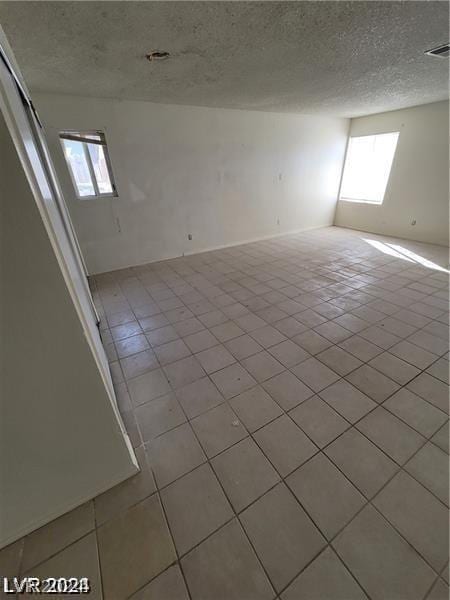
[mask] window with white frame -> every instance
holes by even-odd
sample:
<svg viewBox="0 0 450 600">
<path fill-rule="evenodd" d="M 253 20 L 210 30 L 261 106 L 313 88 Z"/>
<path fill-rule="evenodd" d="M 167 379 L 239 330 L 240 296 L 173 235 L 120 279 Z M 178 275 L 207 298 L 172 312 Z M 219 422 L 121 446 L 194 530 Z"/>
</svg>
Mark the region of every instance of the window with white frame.
<svg viewBox="0 0 450 600">
<path fill-rule="evenodd" d="M 380 134 L 355 137 L 350 137 L 346 157 L 340 195 L 340 200 L 346 201 L 382 204 L 388 182 L 398 140 L 399 132 L 391 132 Z"/>
<path fill-rule="evenodd" d="M 66 160 L 76 192 L 78 198 L 85 199 L 113 196 L 117 195 L 104 133 L 100 131 L 81 132 L 77 131 L 62 131 L 59 135 Z"/>
</svg>

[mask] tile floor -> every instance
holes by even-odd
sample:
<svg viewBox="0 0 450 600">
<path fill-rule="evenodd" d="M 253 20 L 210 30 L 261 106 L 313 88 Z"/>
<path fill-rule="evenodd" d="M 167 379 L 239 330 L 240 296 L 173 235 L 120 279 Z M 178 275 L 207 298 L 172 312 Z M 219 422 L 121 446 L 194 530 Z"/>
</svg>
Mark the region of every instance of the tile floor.
<svg viewBox="0 0 450 600">
<path fill-rule="evenodd" d="M 380 237 L 333 227 L 103 274 L 93 279 L 94 296 L 102 317 L 101 331 L 117 392 L 118 404 L 141 466 L 141 473 L 0 552 L 0 572 L 10 576 L 19 574 L 89 576 L 93 598 L 147 600 L 395 600 L 448 600 L 448 273 L 431 266 L 448 264 L 447 249 Z"/>
</svg>

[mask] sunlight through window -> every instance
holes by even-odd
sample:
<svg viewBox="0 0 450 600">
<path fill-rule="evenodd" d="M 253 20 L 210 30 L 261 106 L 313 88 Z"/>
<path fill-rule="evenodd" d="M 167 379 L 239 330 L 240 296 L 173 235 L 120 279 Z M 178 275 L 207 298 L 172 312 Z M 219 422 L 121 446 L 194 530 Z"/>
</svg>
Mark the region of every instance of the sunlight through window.
<svg viewBox="0 0 450 600">
<path fill-rule="evenodd" d="M 400 132 L 392 132 L 383 134 L 357 137 L 350 137 L 345 164 L 340 196 L 340 200 L 381 204 L 383 201 Z"/>
<path fill-rule="evenodd" d="M 367 243 L 385 254 L 413 263 L 421 265 L 427 268 L 447 273 L 450 273 L 449 270 L 399 245 L 386 242 L 382 242 L 374 239 L 361 238 Z"/>
</svg>

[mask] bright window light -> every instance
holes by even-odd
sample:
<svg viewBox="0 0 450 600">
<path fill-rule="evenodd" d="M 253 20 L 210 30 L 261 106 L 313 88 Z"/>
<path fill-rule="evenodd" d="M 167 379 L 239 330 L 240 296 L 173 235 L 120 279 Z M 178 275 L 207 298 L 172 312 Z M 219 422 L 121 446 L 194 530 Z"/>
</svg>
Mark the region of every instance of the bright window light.
<svg viewBox="0 0 450 600">
<path fill-rule="evenodd" d="M 345 164 L 340 196 L 340 200 L 358 202 L 364 202 L 378 204 L 383 202 L 384 197 L 399 136 L 399 132 L 392 132 L 383 134 L 354 137 L 350 137 Z"/>
<path fill-rule="evenodd" d="M 73 184 L 78 198 L 85 199 L 100 197 L 117 196 L 116 189 L 114 184 L 113 175 L 104 133 L 99 131 L 91 132 L 83 132 L 67 131 L 60 133 L 61 142 L 72 179 Z"/>
</svg>

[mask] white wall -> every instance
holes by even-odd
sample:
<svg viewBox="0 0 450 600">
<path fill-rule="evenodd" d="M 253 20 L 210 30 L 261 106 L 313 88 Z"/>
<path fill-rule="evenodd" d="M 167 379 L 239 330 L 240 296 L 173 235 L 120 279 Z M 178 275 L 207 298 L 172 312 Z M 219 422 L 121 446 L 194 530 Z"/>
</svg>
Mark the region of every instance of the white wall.
<svg viewBox="0 0 450 600">
<path fill-rule="evenodd" d="M 0 340 L 0 548 L 91 498 L 133 474 L 136 470 L 74 305 L 4 119 L 0 111 L 0 230 L 1 248 L 0 257 L 1 287 Z"/>
<path fill-rule="evenodd" d="M 449 102 L 440 102 L 351 120 L 350 135 L 354 136 L 399 131 L 400 135 L 383 204 L 377 205 L 338 201 L 335 221 L 336 225 L 430 243 L 448 245 L 449 225 Z M 410 224 L 415 219 L 416 225 Z"/>
<path fill-rule="evenodd" d="M 35 94 L 35 102 L 46 127 L 51 151 L 90 272 L 95 273 L 200 251 L 291 231 L 332 225 L 348 129 L 348 120 L 257 112 L 155 104 L 143 102 L 118 101 Z M 58 131 L 65 129 L 105 129 L 119 195 L 118 199 L 76 200 L 58 139 Z M 186 238 L 190 232 L 194 238 L 191 242 Z"/>
</svg>

